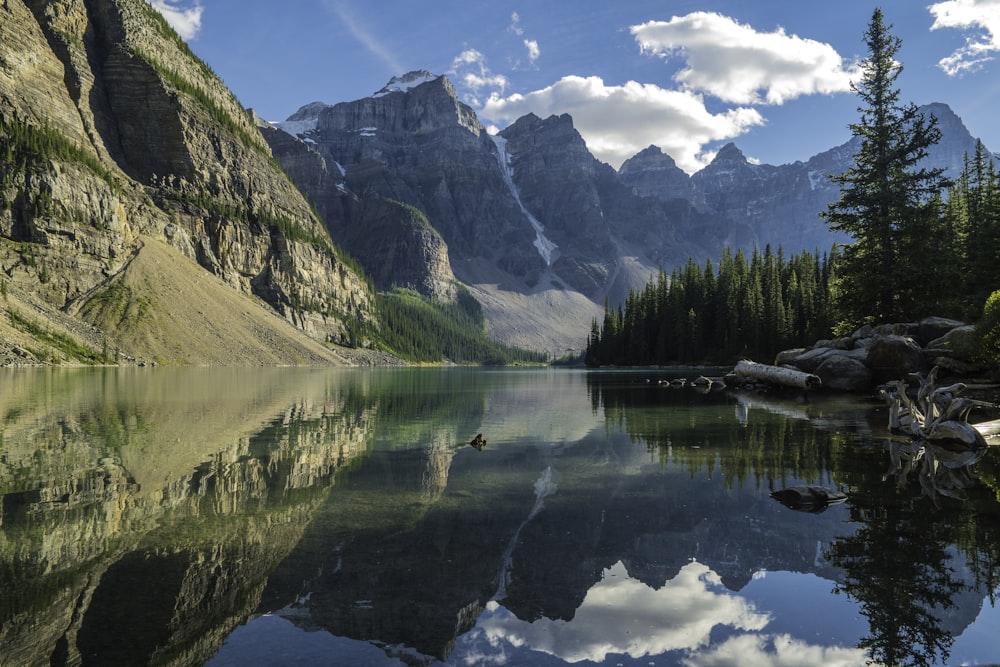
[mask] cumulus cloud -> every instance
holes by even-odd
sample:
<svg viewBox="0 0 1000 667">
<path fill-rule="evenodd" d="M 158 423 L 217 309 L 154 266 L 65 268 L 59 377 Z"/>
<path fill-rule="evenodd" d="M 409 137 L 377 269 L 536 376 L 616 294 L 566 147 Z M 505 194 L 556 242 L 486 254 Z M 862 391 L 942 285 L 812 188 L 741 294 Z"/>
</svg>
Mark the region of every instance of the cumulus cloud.
<svg viewBox="0 0 1000 667">
<path fill-rule="evenodd" d="M 456 79 L 464 94 L 465 101 L 474 106 L 478 107 L 482 105 L 481 95 L 485 93 L 492 95 L 502 95 L 509 82 L 506 76 L 491 71 L 487 65 L 485 56 L 479 51 L 475 49 L 467 49 L 454 58 L 448 75 Z"/>
<path fill-rule="evenodd" d="M 966 45 L 939 61 L 939 67 L 950 77 L 979 69 L 987 62 L 993 60 L 996 52 L 1000 50 L 1000 0 L 949 0 L 930 5 L 928 9 L 935 19 L 930 29 L 953 28 L 970 31 L 974 34 L 966 36 Z"/>
<path fill-rule="evenodd" d="M 533 651 L 548 654 L 570 663 L 589 661 L 604 663 L 610 656 L 624 655 L 634 660 L 648 659 L 650 664 L 660 661 L 653 659 L 670 653 L 688 667 L 797 667 L 801 665 L 825 665 L 831 667 L 857 667 L 865 664 L 866 655 L 864 649 L 813 645 L 788 635 L 766 632 L 772 616 L 756 609 L 752 603 L 726 589 L 717 573 L 698 561 L 684 565 L 675 578 L 656 590 L 631 577 L 620 561 L 603 573 L 602 580 L 591 588 L 570 621 L 543 618 L 530 622 L 520 619 L 496 601 L 489 602 L 473 630 L 459 638 L 455 653 L 459 664 L 506 665 L 521 661 Z M 715 635 L 731 635 L 720 641 Z"/>
<path fill-rule="evenodd" d="M 707 164 L 714 155 L 703 151 L 704 144 L 735 137 L 765 122 L 761 114 L 752 108 L 741 107 L 714 114 L 708 111 L 701 95 L 688 90 L 668 90 L 655 85 L 630 81 L 623 85 L 608 85 L 599 77 L 568 76 L 545 88 L 525 94 L 516 94 L 506 97 L 494 92 L 482 107 L 482 115 L 497 123 L 508 123 L 528 113 L 544 116 L 569 113 L 593 155 L 617 168 L 623 161 L 649 145 L 657 145 L 672 157 L 682 169 L 692 173 Z"/>
<path fill-rule="evenodd" d="M 766 122 L 755 106 L 780 105 L 805 95 L 849 93 L 851 80 L 860 76 L 859 63 L 845 61 L 830 44 L 787 34 L 781 27 L 772 32 L 760 32 L 729 17 L 710 12 L 695 12 L 665 21 L 649 21 L 629 28 L 642 53 L 659 58 L 676 70 L 671 87 L 633 81 L 613 86 L 594 76 L 567 76 L 543 89 L 504 97 L 502 90 L 493 89 L 483 105 L 474 104 L 485 118 L 499 126 L 529 112 L 542 116 L 569 113 L 592 153 L 615 167 L 652 143 L 666 152 L 689 174 L 701 169 L 715 156 L 705 146 L 737 137 Z M 509 29 L 521 35 L 520 18 L 515 12 Z M 524 40 L 533 61 L 538 52 Z M 730 107 L 718 111 L 718 101 Z"/>
<path fill-rule="evenodd" d="M 804 95 L 850 91 L 850 82 L 858 73 L 856 63 L 847 64 L 830 44 L 786 34 L 782 27 L 772 32 L 760 32 L 729 17 L 709 12 L 696 12 L 666 21 L 650 21 L 630 28 L 643 52 L 667 58 L 682 58 L 686 65 L 673 77 L 684 89 L 706 93 L 723 101 L 736 104 L 780 104 Z"/>
<path fill-rule="evenodd" d="M 189 41 L 195 38 L 200 30 L 203 10 L 200 4 L 196 2 L 193 6 L 184 7 L 176 0 L 147 0 L 151 6 L 162 14 L 167 21 L 183 40 Z"/>
</svg>

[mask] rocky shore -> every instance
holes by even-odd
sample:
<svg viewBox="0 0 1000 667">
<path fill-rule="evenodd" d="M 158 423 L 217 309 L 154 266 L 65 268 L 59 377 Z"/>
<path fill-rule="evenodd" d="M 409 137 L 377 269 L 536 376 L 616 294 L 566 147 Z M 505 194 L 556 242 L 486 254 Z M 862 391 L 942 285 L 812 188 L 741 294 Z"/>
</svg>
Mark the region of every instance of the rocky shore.
<svg viewBox="0 0 1000 667">
<path fill-rule="evenodd" d="M 973 326 L 956 320 L 937 317 L 929 317 L 919 322 L 887 324 L 874 327 L 866 324 L 850 336 L 816 342 L 812 347 L 791 349 L 779 352 L 774 362 L 776 367 L 789 368 L 818 376 L 825 390 L 859 392 L 871 390 L 884 383 L 905 378 L 912 374 L 926 374 L 932 367 L 939 367 L 939 376 L 988 383 L 989 371 L 976 354 L 976 335 Z"/>
</svg>

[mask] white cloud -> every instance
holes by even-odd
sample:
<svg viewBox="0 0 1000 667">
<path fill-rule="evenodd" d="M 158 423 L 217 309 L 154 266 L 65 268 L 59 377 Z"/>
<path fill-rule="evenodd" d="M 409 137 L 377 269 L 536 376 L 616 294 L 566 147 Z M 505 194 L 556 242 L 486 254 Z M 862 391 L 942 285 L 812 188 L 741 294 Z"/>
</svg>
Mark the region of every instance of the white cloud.
<svg viewBox="0 0 1000 667">
<path fill-rule="evenodd" d="M 939 61 L 939 66 L 947 75 L 952 76 L 979 69 L 987 62 L 993 60 L 995 52 L 1000 51 L 1000 0 L 949 0 L 930 5 L 928 9 L 935 19 L 930 29 L 952 28 L 975 31 L 975 35 L 966 36 L 966 45 Z"/>
<path fill-rule="evenodd" d="M 705 166 L 714 155 L 702 151 L 705 144 L 735 137 L 765 122 L 755 109 L 742 107 L 715 114 L 708 111 L 701 96 L 688 90 L 668 90 L 652 84 L 643 84 L 632 81 L 620 86 L 607 85 L 600 77 L 568 76 L 541 90 L 505 97 L 494 92 L 482 107 L 481 115 L 498 124 L 506 124 L 528 113 L 544 116 L 569 113 L 593 155 L 617 168 L 623 161 L 651 144 L 659 146 L 674 159 L 681 168 L 691 173 Z"/>
<path fill-rule="evenodd" d="M 511 22 L 509 26 L 508 25 L 508 30 L 514 34 L 519 36 L 523 35 L 524 31 L 520 24 L 520 17 L 518 12 L 514 11 L 511 16 Z"/>
<path fill-rule="evenodd" d="M 535 40 L 525 39 L 523 42 L 528 52 L 529 62 L 534 63 L 540 55 L 540 50 L 539 43 Z"/>
<path fill-rule="evenodd" d="M 451 69 L 447 74 L 457 80 L 462 90 L 465 101 L 473 106 L 478 107 L 482 105 L 481 96 L 484 92 L 490 95 L 501 95 L 508 85 L 509 81 L 506 76 L 492 72 L 487 66 L 485 56 L 479 51 L 475 49 L 467 49 L 454 58 Z"/>
<path fill-rule="evenodd" d="M 177 0 L 147 0 L 151 6 L 162 14 L 167 21 L 183 40 L 189 41 L 195 38 L 200 30 L 203 10 L 199 2 L 186 8 L 182 7 Z"/>
<path fill-rule="evenodd" d="M 673 78 L 685 89 L 709 94 L 723 101 L 738 104 L 780 104 L 807 94 L 827 94 L 850 91 L 850 80 L 857 74 L 856 64 L 847 64 L 830 44 L 786 34 L 782 28 L 770 33 L 760 32 L 729 17 L 709 12 L 695 12 L 666 21 L 650 21 L 630 28 L 643 52 L 667 58 L 678 57 L 684 59 L 686 65 Z"/>
</svg>

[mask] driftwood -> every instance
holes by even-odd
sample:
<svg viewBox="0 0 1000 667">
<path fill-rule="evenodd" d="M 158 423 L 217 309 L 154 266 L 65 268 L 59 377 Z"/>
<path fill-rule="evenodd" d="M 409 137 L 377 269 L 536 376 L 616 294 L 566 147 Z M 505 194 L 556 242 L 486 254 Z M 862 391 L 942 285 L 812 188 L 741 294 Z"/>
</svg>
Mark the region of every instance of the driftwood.
<svg viewBox="0 0 1000 667">
<path fill-rule="evenodd" d="M 889 427 L 891 432 L 898 435 L 906 435 L 916 440 L 975 449 L 987 447 L 984 435 L 969 420 L 969 414 L 978 402 L 958 396 L 967 388 L 965 384 L 957 383 L 943 387 L 936 387 L 937 366 L 927 376 L 920 379 L 915 401 L 909 394 L 909 388 L 905 379 L 888 383 L 881 393 L 889 408 Z"/>
<path fill-rule="evenodd" d="M 748 360 L 740 360 L 733 371 L 739 376 L 778 385 L 804 389 L 817 389 L 821 387 L 822 381 L 817 375 L 789 368 L 756 363 Z"/>
</svg>

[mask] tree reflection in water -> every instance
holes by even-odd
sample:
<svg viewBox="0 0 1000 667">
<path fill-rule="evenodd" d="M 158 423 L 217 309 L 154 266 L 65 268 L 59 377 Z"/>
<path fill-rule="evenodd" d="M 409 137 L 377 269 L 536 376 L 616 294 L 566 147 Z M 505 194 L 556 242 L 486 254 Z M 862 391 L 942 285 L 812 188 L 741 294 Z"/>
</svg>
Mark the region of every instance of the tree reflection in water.
<svg viewBox="0 0 1000 667">
<path fill-rule="evenodd" d="M 889 442 L 886 446 L 891 463 L 888 475 L 883 475 L 876 464 L 840 461 L 851 488 L 850 517 L 859 527 L 855 534 L 839 537 L 829 547 L 825 556 L 845 574 L 834 590 L 856 599 L 869 623 L 871 633 L 860 642 L 876 665 L 925 667 L 946 662 L 955 639 L 947 624 L 949 613 L 956 607 L 955 598 L 965 593 L 988 594 L 992 602 L 997 588 L 998 558 L 997 505 L 982 485 L 976 486 L 974 469 L 967 465 L 946 466 L 943 462 L 957 458 L 936 445 Z M 963 458 L 971 465 L 983 459 L 983 451 Z M 985 470 L 983 477 L 996 480 L 995 470 Z M 886 483 L 895 476 L 897 484 Z M 971 578 L 963 570 L 971 570 Z"/>
</svg>

